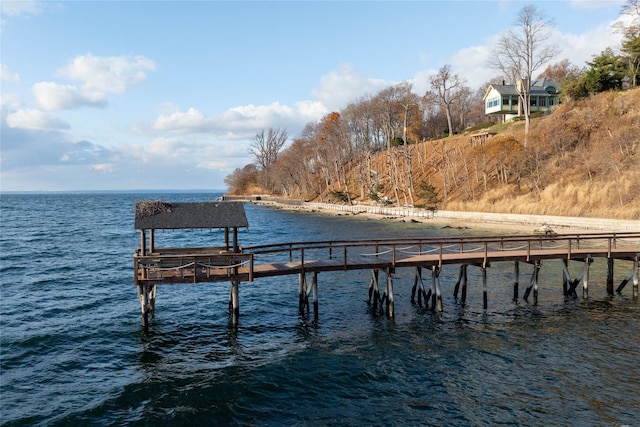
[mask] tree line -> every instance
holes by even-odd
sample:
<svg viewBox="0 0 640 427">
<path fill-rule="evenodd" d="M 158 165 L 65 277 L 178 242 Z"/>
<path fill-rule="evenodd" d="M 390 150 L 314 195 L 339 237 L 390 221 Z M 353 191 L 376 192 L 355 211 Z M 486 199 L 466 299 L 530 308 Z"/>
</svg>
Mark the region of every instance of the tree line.
<svg viewBox="0 0 640 427">
<path fill-rule="evenodd" d="M 244 194 L 257 191 L 297 198 L 322 199 L 330 198 L 350 203 L 355 198 L 400 204 L 434 206 L 448 197 L 448 189 L 475 178 L 486 189 L 489 169 L 493 171 L 494 178 L 506 183 L 519 181 L 524 173 L 535 176 L 538 166 L 534 160 L 525 167 L 514 167 L 514 157 L 532 157 L 537 151 L 527 146 L 530 111 L 524 110 L 525 130 L 523 143 L 509 137 L 480 150 L 469 145 L 468 149 L 447 147 L 444 138 L 464 130 L 471 131 L 488 127 L 500 121 L 500 117 L 484 116 L 483 96 L 489 84 L 505 81 L 515 84 L 518 80 L 530 83 L 520 93 L 524 106 L 528 106 L 528 92 L 534 73 L 538 72 L 537 78 L 547 77 L 560 83 L 563 102 L 568 102 L 604 91 L 637 87 L 640 74 L 640 0 L 629 0 L 620 13 L 629 18 L 626 25 L 618 27 L 623 35 L 622 45 L 618 52 L 608 49 L 596 56 L 581 69 L 565 59 L 550 65 L 539 74 L 540 68 L 558 55 L 558 48 L 547 43 L 549 21 L 544 14 L 533 6 L 525 6 L 518 16 L 515 27 L 498 40 L 490 65 L 502 74 L 474 90 L 468 87 L 464 78 L 455 73 L 448 64 L 429 77 L 430 89 L 421 96 L 413 92 L 412 83 L 403 82 L 354 101 L 341 110 L 329 113 L 317 122 L 311 122 L 284 148 L 289 136 L 286 130 L 269 128 L 256 134 L 250 148 L 257 162 L 235 170 L 224 180 L 231 194 Z M 474 186 L 467 185 L 467 197 L 474 198 Z M 431 178 L 438 174 L 437 189 Z"/>
</svg>

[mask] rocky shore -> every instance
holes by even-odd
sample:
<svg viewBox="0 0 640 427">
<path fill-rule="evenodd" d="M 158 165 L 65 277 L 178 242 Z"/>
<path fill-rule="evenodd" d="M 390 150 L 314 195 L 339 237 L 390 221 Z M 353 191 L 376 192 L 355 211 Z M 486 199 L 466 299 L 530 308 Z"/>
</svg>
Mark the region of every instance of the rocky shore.
<svg viewBox="0 0 640 427">
<path fill-rule="evenodd" d="M 269 205 L 283 209 L 313 212 L 336 215 L 358 215 L 365 219 L 390 220 L 409 222 L 421 222 L 441 225 L 442 227 L 507 229 L 520 232 L 548 234 L 555 233 L 614 232 L 640 232 L 640 220 L 625 220 L 598 218 L 568 217 L 536 215 L 505 214 L 480 212 L 434 211 L 409 207 L 385 207 L 366 205 L 351 205 L 290 201 L 281 201 L 277 199 L 263 198 L 258 200 L 250 200 L 254 203 Z"/>
</svg>

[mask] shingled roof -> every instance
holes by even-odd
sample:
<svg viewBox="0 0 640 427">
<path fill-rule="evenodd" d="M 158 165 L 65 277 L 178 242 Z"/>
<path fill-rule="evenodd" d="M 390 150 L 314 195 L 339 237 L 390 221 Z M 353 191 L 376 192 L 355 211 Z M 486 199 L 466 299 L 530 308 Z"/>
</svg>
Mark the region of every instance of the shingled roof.
<svg viewBox="0 0 640 427">
<path fill-rule="evenodd" d="M 136 206 L 135 229 L 183 229 L 206 228 L 232 228 L 249 227 L 242 202 L 187 202 L 173 203 L 157 202 L 138 202 Z M 156 206 L 160 205 L 163 209 L 146 210 L 140 208 L 146 203 Z"/>
</svg>

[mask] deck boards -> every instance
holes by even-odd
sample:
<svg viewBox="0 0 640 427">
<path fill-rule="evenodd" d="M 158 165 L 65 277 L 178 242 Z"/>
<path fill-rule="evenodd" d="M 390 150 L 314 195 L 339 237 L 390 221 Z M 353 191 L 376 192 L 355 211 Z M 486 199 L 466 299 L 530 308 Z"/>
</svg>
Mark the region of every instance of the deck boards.
<svg viewBox="0 0 640 427">
<path fill-rule="evenodd" d="M 640 246 L 616 249 L 598 248 L 589 248 L 573 249 L 570 254 L 564 248 L 529 250 L 497 250 L 485 252 L 481 251 L 457 253 L 396 254 L 395 261 L 390 253 L 370 256 L 360 255 L 349 255 L 345 261 L 344 256 L 334 255 L 325 259 L 312 259 L 256 263 L 252 268 L 246 264 L 236 269 L 224 264 L 214 267 L 215 260 L 198 255 L 192 263 L 186 255 L 174 264 L 163 264 L 159 262 L 148 269 L 144 279 L 138 271 L 138 282 L 169 283 L 190 283 L 232 281 L 250 281 L 256 278 L 297 274 L 303 272 L 322 272 L 346 270 L 380 269 L 408 267 L 430 267 L 450 264 L 489 265 L 494 262 L 506 262 L 510 261 L 533 262 L 537 260 L 558 259 L 584 260 L 588 257 L 606 257 L 616 259 L 633 261 L 640 251 Z M 238 262 L 238 258 L 230 261 Z M 194 262 L 198 264 L 194 270 Z"/>
</svg>

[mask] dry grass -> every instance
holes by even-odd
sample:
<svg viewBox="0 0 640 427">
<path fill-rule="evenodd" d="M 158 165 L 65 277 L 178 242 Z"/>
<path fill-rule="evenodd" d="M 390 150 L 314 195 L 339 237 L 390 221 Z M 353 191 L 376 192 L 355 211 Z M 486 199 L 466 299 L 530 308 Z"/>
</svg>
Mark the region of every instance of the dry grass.
<svg viewBox="0 0 640 427">
<path fill-rule="evenodd" d="M 549 215 L 630 219 L 640 219 L 640 119 L 640 88 L 631 91 L 601 94 L 590 99 L 560 106 L 553 114 L 533 120 L 528 146 L 522 151 L 514 150 L 514 146 L 505 144 L 510 141 L 524 141 L 522 123 L 498 125 L 491 130 L 500 132 L 491 144 L 489 139 L 484 149 L 472 148 L 466 135 L 418 144 L 411 159 L 414 184 L 425 182 L 434 186 L 444 199 L 443 169 L 451 171 L 447 179 L 446 200 L 439 205 L 440 209 Z M 389 176 L 388 152 L 381 152 L 373 162 L 379 176 Z M 499 162 L 508 163 L 510 168 L 520 170 L 519 174 L 510 175 L 507 183 L 497 170 Z M 486 163 L 487 188 L 477 169 Z M 387 196 L 393 197 L 392 184 L 388 179 L 383 184 Z M 452 153 L 445 167 L 442 159 L 445 152 Z M 353 185 L 351 194 L 359 194 L 359 190 Z"/>
</svg>

